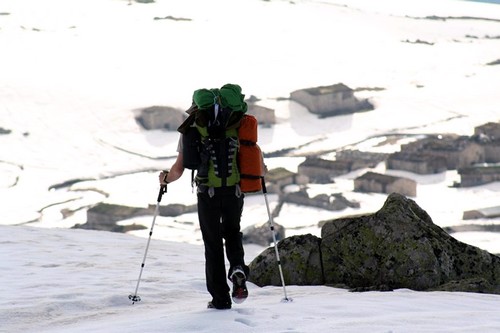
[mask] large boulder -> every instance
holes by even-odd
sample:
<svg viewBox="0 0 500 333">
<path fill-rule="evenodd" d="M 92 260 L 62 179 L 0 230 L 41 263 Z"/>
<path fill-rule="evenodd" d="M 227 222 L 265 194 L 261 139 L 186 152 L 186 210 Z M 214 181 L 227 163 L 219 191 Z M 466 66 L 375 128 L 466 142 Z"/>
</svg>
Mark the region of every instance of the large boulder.
<svg viewBox="0 0 500 333">
<path fill-rule="evenodd" d="M 309 235 L 286 238 L 278 245 L 286 284 L 324 284 L 345 287 L 360 291 L 365 290 L 391 290 L 397 288 L 407 288 L 415 290 L 445 290 L 496 293 L 500 295 L 500 258 L 476 247 L 458 241 L 434 224 L 430 216 L 412 200 L 394 192 L 389 196 L 381 209 L 377 213 L 361 216 L 344 218 L 327 221 L 322 228 L 321 239 Z M 250 264 L 251 269 L 255 269 L 250 276 L 250 280 L 260 286 L 279 284 L 276 259 L 272 248 L 268 248 Z M 319 243 L 319 251 L 313 246 Z M 320 258 L 320 263 L 311 259 Z"/>
<path fill-rule="evenodd" d="M 454 281 L 475 278 L 483 278 L 497 286 L 500 278 L 500 258 L 476 247 L 458 241 L 432 222 L 431 217 L 412 200 L 393 192 L 387 199 L 383 207 L 374 214 L 358 217 L 333 220 L 326 223 L 322 229 L 322 241 L 321 246 L 326 284 L 345 284 L 352 288 L 364 288 L 378 286 L 393 288 L 408 288 L 416 290 L 427 290 Z"/>
<path fill-rule="evenodd" d="M 309 234 L 289 237 L 278 243 L 278 251 L 282 254 L 280 258 L 284 279 L 287 284 L 291 283 L 297 285 L 320 285 L 324 284 L 322 269 L 320 250 L 320 238 Z M 250 273 L 249 280 L 259 286 L 271 285 L 276 286 L 282 285 L 279 269 L 274 246 L 265 250 L 255 259 L 250 264 Z"/>
</svg>

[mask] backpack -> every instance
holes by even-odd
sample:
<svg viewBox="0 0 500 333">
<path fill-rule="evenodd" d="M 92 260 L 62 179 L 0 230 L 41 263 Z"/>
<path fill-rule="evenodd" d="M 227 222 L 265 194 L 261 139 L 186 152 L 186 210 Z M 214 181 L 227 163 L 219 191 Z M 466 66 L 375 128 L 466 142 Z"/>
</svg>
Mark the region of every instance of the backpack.
<svg viewBox="0 0 500 333">
<path fill-rule="evenodd" d="M 245 193 L 257 192 L 262 190 L 262 185 L 261 181 L 264 174 L 264 168 L 262 154 L 261 150 L 257 143 L 257 129 L 258 123 L 256 118 L 251 115 L 244 115 L 242 120 L 238 129 L 238 134 L 240 145 L 238 155 L 238 163 L 240 170 L 240 189 Z"/>
<path fill-rule="evenodd" d="M 193 95 L 193 105 L 188 119 L 178 129 L 183 135 L 183 147 L 184 167 L 192 170 L 192 181 L 202 188 L 215 188 L 227 186 L 240 186 L 241 192 L 254 192 L 260 190 L 260 178 L 262 172 L 248 166 L 261 165 L 262 156 L 256 143 L 257 139 L 257 122 L 254 116 L 245 115 L 247 108 L 241 89 L 238 85 L 227 84 L 219 89 L 204 89 L 196 90 Z M 258 159 L 258 163 L 248 161 L 250 157 Z M 196 177 L 193 176 L 196 169 Z"/>
</svg>

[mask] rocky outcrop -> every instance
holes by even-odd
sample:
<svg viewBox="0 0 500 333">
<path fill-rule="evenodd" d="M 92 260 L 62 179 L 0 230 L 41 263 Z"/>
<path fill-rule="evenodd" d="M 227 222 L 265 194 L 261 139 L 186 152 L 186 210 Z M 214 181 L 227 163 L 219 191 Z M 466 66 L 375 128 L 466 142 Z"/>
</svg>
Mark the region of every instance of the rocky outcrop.
<svg viewBox="0 0 500 333">
<path fill-rule="evenodd" d="M 461 179 L 460 186 L 463 187 L 468 187 L 481 185 L 493 182 L 500 181 L 500 166 L 496 164 L 489 166 L 488 165 L 484 166 L 481 165 L 458 169 L 458 173 Z"/>
<path fill-rule="evenodd" d="M 186 118 L 188 116 L 182 110 L 171 107 L 165 106 L 153 106 L 138 110 L 137 111 L 136 119 L 139 124 L 147 130 L 165 129 L 175 131 Z"/>
<path fill-rule="evenodd" d="M 170 204 L 166 205 L 160 205 L 159 210 L 159 215 L 162 216 L 177 216 L 189 213 L 197 212 L 197 206 L 196 204 L 192 205 L 176 204 Z M 149 205 L 149 210 L 154 213 L 155 206 L 157 205 Z"/>
<path fill-rule="evenodd" d="M 285 276 L 285 283 L 290 284 L 305 284 L 305 281 L 323 281 L 326 285 L 345 286 L 354 290 L 390 290 L 396 288 L 407 288 L 415 290 L 451 290 L 493 293 L 500 294 L 500 258 L 476 247 L 458 241 L 434 224 L 430 216 L 412 200 L 395 193 L 389 195 L 381 210 L 373 214 L 327 221 L 322 227 L 321 238 L 314 249 L 314 236 L 302 236 L 309 241 L 301 243 L 287 238 L 278 244 L 284 272 L 296 272 Z M 275 281 L 280 275 L 270 278 L 263 267 L 277 266 L 268 248 L 250 264 L 251 272 L 249 279 L 257 285 L 280 285 Z M 321 258 L 321 269 L 317 268 L 317 263 L 311 264 L 311 257 Z M 310 277 L 312 271 L 319 276 Z M 303 278 L 304 274 L 308 274 L 308 279 Z"/>
<path fill-rule="evenodd" d="M 263 125 L 265 127 L 269 127 L 275 124 L 276 122 L 275 110 L 256 104 L 253 102 L 248 102 L 248 114 L 255 116 L 258 121 L 258 123 Z"/>
<path fill-rule="evenodd" d="M 2 128 L 1 126 L 0 128 L 0 135 L 3 134 L 10 134 L 11 132 L 11 130 Z"/>
<path fill-rule="evenodd" d="M 337 211 L 345 209 L 348 207 L 355 208 L 359 208 L 360 206 L 359 202 L 352 202 L 347 199 L 340 193 L 333 194 L 329 195 L 325 194 L 319 194 L 312 198 L 309 197 L 307 191 L 298 191 L 284 194 L 281 196 L 280 201 L 305 206 L 318 208 L 331 211 Z"/>
<path fill-rule="evenodd" d="M 322 117 L 334 116 L 362 111 L 373 110 L 374 108 L 372 103 L 365 99 L 360 100 L 354 96 L 354 90 L 342 83 L 338 83 L 333 85 L 316 87 L 297 90 L 290 93 L 290 99 L 303 105 L 313 114 L 317 114 Z"/>
<path fill-rule="evenodd" d="M 151 210 L 149 209 L 111 204 L 104 203 L 100 203 L 90 208 L 87 212 L 87 222 L 83 224 L 78 224 L 73 227 L 76 228 L 83 229 L 100 230 L 118 232 L 124 232 L 136 229 L 144 229 L 145 227 L 136 225 L 126 227 L 115 224 L 119 221 L 129 219 L 134 217 L 152 214 Z"/>
<path fill-rule="evenodd" d="M 144 216 L 153 215 L 155 211 L 156 205 L 149 205 L 148 208 L 136 207 L 104 203 L 99 203 L 87 210 L 87 221 L 83 224 L 77 224 L 74 228 L 110 231 L 117 232 L 126 232 L 131 230 L 144 229 L 144 226 L 135 224 L 123 226 L 117 224 L 117 222 L 140 216 Z M 196 205 L 169 204 L 169 205 L 160 206 L 158 212 L 158 216 L 175 216 L 196 211 Z"/>
<path fill-rule="evenodd" d="M 365 192 L 390 193 L 396 192 L 407 196 L 416 197 L 417 193 L 417 182 L 408 178 L 388 175 L 371 172 L 367 172 L 354 180 L 354 191 Z"/>
<path fill-rule="evenodd" d="M 279 248 L 280 254 L 283 254 L 280 258 L 285 281 L 297 285 L 321 285 L 325 282 L 323 277 L 320 247 L 321 240 L 317 237 L 310 235 L 301 235 L 287 238 L 279 243 Z M 276 259 L 275 248 L 271 246 L 254 259 L 250 265 L 250 275 L 249 280 L 259 286 L 272 285 L 277 286 L 281 285 L 278 263 Z"/>
<path fill-rule="evenodd" d="M 273 236 L 273 232 L 270 228 L 269 223 L 265 222 L 267 223 L 260 225 L 252 225 L 242 230 L 243 237 L 242 238 L 244 244 L 252 243 L 257 244 L 264 246 L 268 246 L 274 242 Z M 277 241 L 281 240 L 285 238 L 285 228 L 277 223 L 273 223 L 274 233 Z"/>
</svg>

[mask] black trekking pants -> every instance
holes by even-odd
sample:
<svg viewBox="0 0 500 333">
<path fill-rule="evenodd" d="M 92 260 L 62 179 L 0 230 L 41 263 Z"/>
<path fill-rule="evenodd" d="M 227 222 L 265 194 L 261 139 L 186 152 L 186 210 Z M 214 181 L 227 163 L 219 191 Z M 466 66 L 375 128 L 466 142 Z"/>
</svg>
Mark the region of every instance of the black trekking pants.
<svg viewBox="0 0 500 333">
<path fill-rule="evenodd" d="M 214 301 L 222 303 L 230 301 L 229 291 L 230 291 L 227 281 L 224 252 L 224 243 L 225 245 L 226 255 L 230 265 L 229 275 L 234 266 L 241 265 L 248 273 L 248 269 L 244 263 L 244 251 L 242 243 L 242 234 L 240 231 L 240 223 L 244 200 L 244 195 L 236 196 L 236 187 L 231 187 L 215 188 L 215 193 L 212 198 L 206 191 L 198 192 L 198 213 L 199 221 L 204 243 L 206 264 L 205 265 L 206 281 L 207 289 L 212 296 Z"/>
</svg>

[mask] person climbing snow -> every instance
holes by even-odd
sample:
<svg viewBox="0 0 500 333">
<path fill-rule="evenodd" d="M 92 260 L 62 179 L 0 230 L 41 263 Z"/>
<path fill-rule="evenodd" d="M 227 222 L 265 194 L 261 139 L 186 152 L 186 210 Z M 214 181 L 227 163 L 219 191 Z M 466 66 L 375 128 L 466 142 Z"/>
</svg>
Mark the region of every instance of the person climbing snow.
<svg viewBox="0 0 500 333">
<path fill-rule="evenodd" d="M 252 165 L 241 156 L 245 149 L 239 149 L 249 145 L 247 141 L 240 139 L 239 135 L 243 122 L 255 121 L 255 133 L 258 124 L 253 116 L 246 115 L 247 105 L 239 85 L 227 84 L 218 89 L 199 89 L 194 92 L 192 106 L 186 111 L 189 115 L 185 122 L 177 129 L 181 133 L 177 150 L 178 154 L 176 160 L 169 170 L 160 172 L 159 181 L 163 186 L 180 178 L 186 168 L 193 170 L 192 181 L 197 187 L 197 197 L 198 217 L 205 250 L 205 272 L 207 289 L 213 298 L 208 304 L 208 308 L 221 309 L 231 309 L 232 302 L 241 303 L 248 297 L 248 290 L 245 284 L 250 270 L 244 260 L 244 253 L 240 223 L 243 210 L 245 193 L 260 190 L 260 185 L 258 188 L 244 189 L 252 182 L 260 183 L 262 155 L 259 148 L 257 153 L 259 160 L 258 175 L 250 176 L 241 173 L 241 165 Z M 229 270 L 226 276 L 225 255 L 229 263 Z M 227 279 L 232 282 L 232 292 L 227 282 Z"/>
</svg>

